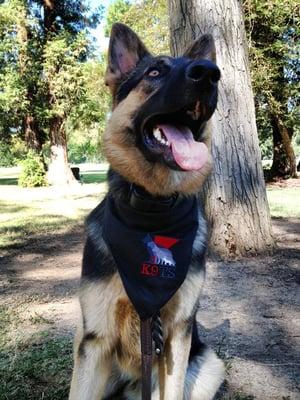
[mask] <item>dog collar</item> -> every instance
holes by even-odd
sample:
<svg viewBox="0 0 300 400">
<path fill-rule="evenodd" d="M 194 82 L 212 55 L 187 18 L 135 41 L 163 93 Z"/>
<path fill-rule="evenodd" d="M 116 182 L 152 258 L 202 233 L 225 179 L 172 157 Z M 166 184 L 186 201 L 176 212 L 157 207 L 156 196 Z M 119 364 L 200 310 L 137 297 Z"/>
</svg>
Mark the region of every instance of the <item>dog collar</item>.
<svg viewBox="0 0 300 400">
<path fill-rule="evenodd" d="M 129 204 L 135 209 L 146 212 L 148 211 L 152 212 L 157 211 L 163 211 L 167 210 L 174 205 L 178 197 L 178 193 L 171 196 L 166 197 L 158 196 L 153 196 L 141 187 L 134 184 L 132 184 L 130 188 L 129 195 Z"/>
<path fill-rule="evenodd" d="M 184 198 L 179 196 L 167 198 L 155 198 L 138 188 L 134 187 L 130 190 L 128 198 L 121 198 L 110 195 L 106 198 L 103 231 L 104 239 L 110 249 L 117 266 L 123 285 L 128 296 L 142 320 L 156 315 L 159 311 L 171 298 L 182 284 L 187 274 L 191 260 L 193 244 L 198 226 L 198 211 L 197 200 L 195 196 Z"/>
</svg>

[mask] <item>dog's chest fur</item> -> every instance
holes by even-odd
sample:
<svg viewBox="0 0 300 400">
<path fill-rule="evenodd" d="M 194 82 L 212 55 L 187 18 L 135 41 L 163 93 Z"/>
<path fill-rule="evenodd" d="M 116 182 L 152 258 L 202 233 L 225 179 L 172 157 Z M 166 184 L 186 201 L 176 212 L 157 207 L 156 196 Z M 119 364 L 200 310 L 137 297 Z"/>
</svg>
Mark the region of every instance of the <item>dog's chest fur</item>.
<svg viewBox="0 0 300 400">
<path fill-rule="evenodd" d="M 140 373 L 140 321 L 138 316 L 126 294 L 119 276 L 116 272 L 111 277 L 101 280 L 93 282 L 86 282 L 83 286 L 83 295 L 80 299 L 81 306 L 86 317 L 83 325 L 84 333 L 84 337 L 89 338 L 96 341 L 101 339 L 101 346 L 109 348 L 115 347 L 115 360 L 120 368 L 133 376 L 139 377 Z M 198 301 L 200 290 L 204 280 L 204 270 L 197 273 L 193 272 L 188 273 L 186 280 L 178 291 L 168 303 L 161 311 L 161 315 L 164 333 L 164 339 L 166 343 L 171 339 L 173 330 L 186 325 L 187 330 L 191 328 Z M 104 337 L 106 342 L 102 341 Z"/>
</svg>

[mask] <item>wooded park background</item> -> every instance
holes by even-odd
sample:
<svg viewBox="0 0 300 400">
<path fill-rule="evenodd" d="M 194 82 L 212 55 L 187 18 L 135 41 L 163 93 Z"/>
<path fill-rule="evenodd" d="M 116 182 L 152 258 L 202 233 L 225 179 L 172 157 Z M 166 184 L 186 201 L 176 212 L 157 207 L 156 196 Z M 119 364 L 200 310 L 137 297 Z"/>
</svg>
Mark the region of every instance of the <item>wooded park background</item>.
<svg viewBox="0 0 300 400">
<path fill-rule="evenodd" d="M 47 165 L 51 158 L 51 146 L 54 158 L 55 151 L 54 146 L 68 147 L 68 162 L 102 161 L 101 138 L 105 124 L 105 117 L 109 107 L 109 97 L 103 83 L 106 51 L 100 51 L 91 30 L 101 22 L 108 37 L 112 22 L 121 21 L 132 27 L 143 39 L 149 48 L 155 52 L 169 54 L 170 35 L 167 2 L 162 0 L 133 2 L 125 0 L 112 1 L 104 19 L 102 2 L 93 2 L 94 7 L 88 6 L 89 2 L 44 0 L 29 1 L 21 0 L 1 1 L 0 10 L 0 33 L 1 37 L 0 60 L 1 73 L 0 78 L 0 114 L 1 166 L 9 166 L 26 157 L 28 149 L 41 153 Z M 295 156 L 300 154 L 298 98 L 299 80 L 299 5 L 296 0 L 275 0 L 269 1 L 245 0 L 240 3 L 244 16 L 231 16 L 244 19 L 248 45 L 239 42 L 237 37 L 232 38 L 237 45 L 248 46 L 252 84 L 254 90 L 258 132 L 262 157 L 273 161 L 268 177 L 296 177 Z M 202 2 L 183 1 L 186 19 L 196 5 L 199 11 Z M 230 11 L 235 3 L 211 2 L 207 7 L 215 7 L 213 18 L 217 19 L 218 7 L 222 5 Z M 224 76 L 224 80 L 231 78 Z"/>
<path fill-rule="evenodd" d="M 224 257 L 251 254 L 272 249 L 274 245 L 271 235 L 269 216 L 260 158 L 272 160 L 265 174 L 267 180 L 296 177 L 296 155 L 300 148 L 299 129 L 299 43 L 299 6 L 295 0 L 254 1 L 211 1 L 206 5 L 201 1 L 169 2 L 170 13 L 166 1 L 137 1 L 118 0 L 111 3 L 104 18 L 102 3 L 93 3 L 93 7 L 87 2 L 44 0 L 29 1 L 11 0 L 2 2 L 0 26 L 1 43 L 0 54 L 0 166 L 24 165 L 19 184 L 24 186 L 62 185 L 71 183 L 75 180 L 68 163 L 103 161 L 101 140 L 111 100 L 103 81 L 106 57 L 105 47 L 101 53 L 91 31 L 102 21 L 106 37 L 113 22 L 120 21 L 127 23 L 141 36 L 149 48 L 155 52 L 169 54 L 170 43 L 173 53 L 181 54 L 188 43 L 201 33 L 213 33 L 217 43 L 218 60 L 222 73 L 219 107 L 214 119 L 213 151 L 215 171 L 206 188 L 206 208 L 211 228 L 211 248 Z M 257 132 L 261 143 L 258 150 Z M 253 93 L 250 80 L 249 66 L 251 73 Z M 253 104 L 256 110 L 255 120 Z"/>
<path fill-rule="evenodd" d="M 105 194 L 107 166 L 102 151 L 102 137 L 110 107 L 110 97 L 104 82 L 108 37 L 112 24 L 117 21 L 125 23 L 135 30 L 153 54 L 180 55 L 189 43 L 200 34 L 211 33 L 216 41 L 217 61 L 222 73 L 218 108 L 213 118 L 212 152 L 215 168 L 200 196 L 205 205 L 211 235 L 207 282 L 199 312 L 203 339 L 215 348 L 226 363 L 227 381 L 220 399 L 225 400 L 296 399 L 299 380 L 299 358 L 296 349 L 298 316 L 296 292 L 300 253 L 300 185 L 296 167 L 300 157 L 299 82 L 300 63 L 299 4 L 298 0 L 129 0 L 0 0 L 0 343 L 0 400 L 66 399 L 70 377 L 73 332 L 77 307 L 76 297 L 84 239 L 83 219 Z M 75 179 L 70 166 L 80 168 L 80 185 Z"/>
</svg>

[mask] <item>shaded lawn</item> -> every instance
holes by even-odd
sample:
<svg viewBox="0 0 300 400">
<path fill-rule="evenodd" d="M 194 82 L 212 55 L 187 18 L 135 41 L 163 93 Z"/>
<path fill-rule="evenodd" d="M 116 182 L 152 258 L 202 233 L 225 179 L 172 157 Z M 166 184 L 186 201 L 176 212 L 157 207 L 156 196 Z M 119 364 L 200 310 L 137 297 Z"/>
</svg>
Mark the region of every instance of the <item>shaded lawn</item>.
<svg viewBox="0 0 300 400">
<path fill-rule="evenodd" d="M 71 374 L 72 360 L 72 338 L 63 334 L 58 334 L 50 328 L 26 338 L 19 337 L 15 342 L 11 340 L 12 334 L 22 329 L 24 309 L 5 305 L 0 310 L 0 400 L 33 400 L 38 399 L 59 400 L 67 398 L 68 388 Z M 68 231 L 83 221 L 84 217 L 99 201 L 105 191 L 106 170 L 93 170 L 81 173 L 82 181 L 90 185 L 80 185 L 72 191 L 56 191 L 52 188 L 41 188 L 25 189 L 9 186 L 0 188 L 0 250 L 7 250 L 13 247 L 19 247 L 26 246 L 28 238 Z M 300 188 L 268 188 L 267 193 L 272 217 L 300 217 Z M 0 170 L 0 186 L 4 182 L 16 182 L 17 176 L 3 175 Z M 45 318 L 36 317 L 30 321 L 36 327 L 45 325 Z M 247 400 L 253 398 L 237 393 L 229 399 L 240 400 Z M 94 182 L 100 182 L 93 186 Z"/>
<path fill-rule="evenodd" d="M 95 183 L 102 183 L 106 181 L 107 177 L 107 170 L 104 170 L 100 171 L 89 171 L 80 173 L 81 182 L 86 184 Z"/>
<path fill-rule="evenodd" d="M 52 336 L 46 331 L 37 334 L 33 334 L 29 340 L 19 340 L 15 343 L 10 340 L 10 333 L 12 328 L 17 330 L 22 319 L 21 315 L 15 310 L 2 307 L 0 309 L 0 400 L 25 400 L 42 399 L 55 400 L 67 398 L 72 362 L 72 342 L 70 336 Z"/>
<path fill-rule="evenodd" d="M 20 169 L 17 167 L 8 168 L 0 167 L 0 185 L 17 185 L 18 181 L 18 177 L 20 172 Z"/>
<path fill-rule="evenodd" d="M 7 249 L 11 247 L 20 247 L 25 244 L 28 238 L 35 235 L 44 235 L 53 232 L 70 229 L 82 222 L 87 214 L 98 202 L 101 196 L 99 194 L 105 192 L 105 183 L 107 175 L 107 169 L 86 171 L 81 174 L 82 180 L 89 184 L 78 185 L 70 194 L 65 190 L 50 188 L 40 188 L 24 189 L 17 186 L 3 186 L 0 190 L 0 249 Z M 300 187 L 276 188 L 267 188 L 267 195 L 272 217 L 282 217 L 286 218 L 291 217 L 300 218 Z M 98 184 L 89 185 L 98 181 Z M 1 180 L 1 170 L 0 172 L 0 182 Z"/>
<path fill-rule="evenodd" d="M 0 180 L 0 185 L 17 185 L 18 183 L 18 178 L 16 177 L 8 178 L 10 177 L 1 177 Z"/>
</svg>

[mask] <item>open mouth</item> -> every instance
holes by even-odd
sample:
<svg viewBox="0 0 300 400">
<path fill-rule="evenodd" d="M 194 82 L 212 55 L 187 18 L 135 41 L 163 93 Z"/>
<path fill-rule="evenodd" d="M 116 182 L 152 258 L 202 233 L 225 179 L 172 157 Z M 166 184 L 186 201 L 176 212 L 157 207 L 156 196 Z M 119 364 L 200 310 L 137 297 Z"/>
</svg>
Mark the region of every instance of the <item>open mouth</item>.
<svg viewBox="0 0 300 400">
<path fill-rule="evenodd" d="M 208 159 L 208 148 L 201 140 L 201 127 L 207 119 L 207 113 L 206 106 L 198 101 L 174 113 L 157 115 L 148 118 L 143 127 L 143 143 L 147 151 L 148 157 L 153 160 L 159 160 L 164 162 L 173 169 L 188 171 L 195 170 L 200 170 L 206 163 Z"/>
</svg>

